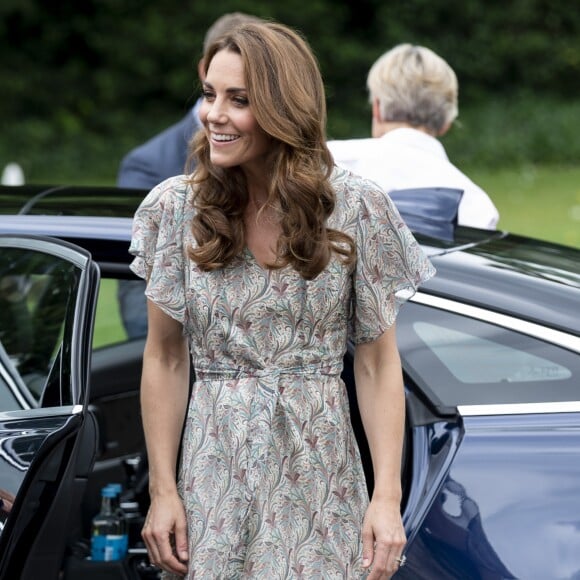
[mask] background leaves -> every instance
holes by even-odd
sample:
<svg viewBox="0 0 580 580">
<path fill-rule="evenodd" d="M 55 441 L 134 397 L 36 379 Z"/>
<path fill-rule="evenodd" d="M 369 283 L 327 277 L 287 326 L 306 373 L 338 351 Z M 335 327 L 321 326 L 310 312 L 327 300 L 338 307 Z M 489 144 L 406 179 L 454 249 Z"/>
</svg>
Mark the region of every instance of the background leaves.
<svg viewBox="0 0 580 580">
<path fill-rule="evenodd" d="M 187 0 L 58 0 L 3 0 L 0 7 L 0 69 L 2 73 L 0 163 L 18 159 L 29 175 L 65 176 L 86 174 L 113 181 L 119 159 L 129 148 L 181 118 L 198 96 L 196 69 L 206 28 L 224 12 L 239 10 L 282 21 L 303 31 L 318 57 L 327 87 L 330 138 L 369 136 L 369 109 L 365 84 L 368 68 L 381 53 L 399 42 L 412 42 L 428 46 L 443 56 L 457 72 L 460 84 L 460 119 L 463 125 L 444 139 L 457 162 L 488 164 L 531 163 L 539 161 L 576 162 L 580 151 L 580 137 L 576 136 L 578 113 L 577 95 L 580 88 L 580 5 L 562 0 L 370 0 L 287 0 L 275 3 L 264 0 L 217 0 L 210 2 Z"/>
</svg>

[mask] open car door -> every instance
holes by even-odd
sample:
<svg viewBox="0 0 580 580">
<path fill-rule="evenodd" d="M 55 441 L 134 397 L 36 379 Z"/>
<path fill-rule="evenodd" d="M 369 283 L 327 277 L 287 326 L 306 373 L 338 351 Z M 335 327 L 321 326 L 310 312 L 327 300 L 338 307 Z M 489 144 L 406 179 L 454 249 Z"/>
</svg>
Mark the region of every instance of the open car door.
<svg viewBox="0 0 580 580">
<path fill-rule="evenodd" d="M 76 246 L 50 238 L 26 236 L 0 235 L 0 578 L 33 580 L 58 577 L 68 539 L 80 524 L 79 509 L 87 477 L 94 461 L 98 435 L 95 420 L 87 410 L 90 358 L 95 306 L 100 275 L 88 252 Z"/>
</svg>

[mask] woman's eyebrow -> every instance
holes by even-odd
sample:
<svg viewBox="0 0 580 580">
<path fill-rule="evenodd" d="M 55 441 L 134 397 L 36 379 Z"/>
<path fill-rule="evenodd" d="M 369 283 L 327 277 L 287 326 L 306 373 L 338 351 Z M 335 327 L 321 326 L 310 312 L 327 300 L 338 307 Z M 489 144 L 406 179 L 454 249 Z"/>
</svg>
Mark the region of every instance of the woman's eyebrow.
<svg viewBox="0 0 580 580">
<path fill-rule="evenodd" d="M 246 92 L 246 89 L 241 87 L 231 87 L 226 89 L 227 94 L 228 93 L 233 93 Z M 214 90 L 215 90 L 212 84 L 204 80 L 203 84 L 204 88 L 208 88 Z"/>
</svg>

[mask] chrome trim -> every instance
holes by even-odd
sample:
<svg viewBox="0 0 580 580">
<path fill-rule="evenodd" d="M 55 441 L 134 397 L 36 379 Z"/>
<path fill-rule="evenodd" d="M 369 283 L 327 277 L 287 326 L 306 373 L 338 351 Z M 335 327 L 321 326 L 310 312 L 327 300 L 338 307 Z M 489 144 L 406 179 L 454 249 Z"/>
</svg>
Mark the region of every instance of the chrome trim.
<svg viewBox="0 0 580 580">
<path fill-rule="evenodd" d="M 571 401 L 569 402 L 557 402 L 509 404 L 466 405 L 461 405 L 457 407 L 459 414 L 464 417 L 475 416 L 519 415 L 524 414 L 544 414 L 567 413 L 580 413 L 580 401 Z"/>
<path fill-rule="evenodd" d="M 78 249 L 71 244 L 58 239 L 53 239 L 41 236 L 21 233 L 13 234 L 15 233 L 7 234 L 0 234 L 0 247 L 28 250 L 50 255 L 69 262 L 82 269 L 85 269 L 89 259 L 82 249 Z"/>
<path fill-rule="evenodd" d="M 6 420 L 23 419 L 35 419 L 45 417 L 65 416 L 78 415 L 83 413 L 83 405 L 67 405 L 65 406 L 61 406 L 10 411 L 0 411 L 0 421 Z"/>
<path fill-rule="evenodd" d="M 576 352 L 580 354 L 580 337 L 517 318 L 475 306 L 436 296 L 419 291 L 409 299 L 413 302 L 437 308 L 487 322 L 543 340 Z"/>
</svg>

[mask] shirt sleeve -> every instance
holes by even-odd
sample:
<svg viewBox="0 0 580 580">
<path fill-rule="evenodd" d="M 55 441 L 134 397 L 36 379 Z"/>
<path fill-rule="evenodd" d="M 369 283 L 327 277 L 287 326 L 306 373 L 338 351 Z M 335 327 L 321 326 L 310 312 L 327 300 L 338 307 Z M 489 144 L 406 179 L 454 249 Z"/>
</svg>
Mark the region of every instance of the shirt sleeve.
<svg viewBox="0 0 580 580">
<path fill-rule="evenodd" d="M 165 312 L 186 327 L 185 290 L 185 269 L 188 259 L 185 253 L 183 228 L 187 226 L 185 206 L 187 186 L 183 176 L 179 176 L 164 181 L 150 191 L 139 207 L 134 217 L 131 243 L 129 251 L 135 257 L 130 267 L 133 272 L 147 281 L 145 295 Z"/>
<path fill-rule="evenodd" d="M 369 342 L 378 338 L 395 322 L 400 306 L 414 294 L 418 286 L 435 274 L 435 269 L 404 222 L 389 196 L 370 181 L 365 182 L 369 185 L 361 194 L 356 233 L 357 261 L 353 276 L 354 302 L 352 326 L 352 338 L 355 343 Z"/>
<path fill-rule="evenodd" d="M 484 229 L 496 229 L 499 219 L 499 212 L 490 197 L 483 190 L 473 183 L 469 181 L 464 188 L 464 194 L 459 205 L 458 216 L 458 224 L 468 226 Z"/>
</svg>

